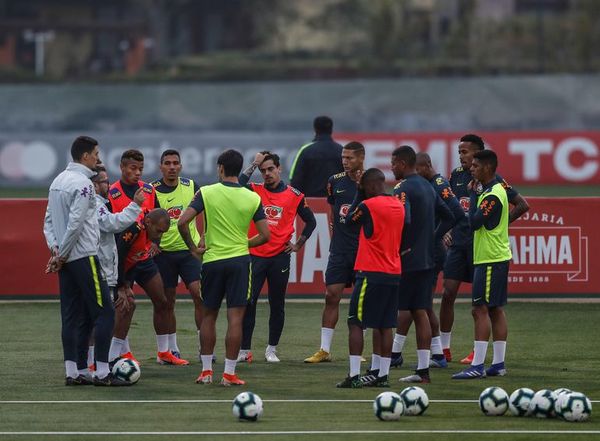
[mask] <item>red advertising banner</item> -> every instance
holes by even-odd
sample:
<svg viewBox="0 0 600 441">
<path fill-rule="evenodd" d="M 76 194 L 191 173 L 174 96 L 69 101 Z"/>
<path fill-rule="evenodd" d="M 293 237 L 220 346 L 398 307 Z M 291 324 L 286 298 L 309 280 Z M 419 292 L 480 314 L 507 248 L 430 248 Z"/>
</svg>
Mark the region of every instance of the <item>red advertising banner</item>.
<svg viewBox="0 0 600 441">
<path fill-rule="evenodd" d="M 593 257 L 592 249 L 600 250 L 600 231 L 595 224 L 600 217 L 600 198 L 528 198 L 531 210 L 510 226 L 510 237 L 513 256 L 509 277 L 509 293 L 542 297 L 546 295 L 574 296 L 581 295 L 600 295 L 600 259 Z M 0 231 L 0 297 L 37 296 L 56 295 L 58 291 L 57 276 L 43 274 L 49 255 L 43 235 L 42 229 L 46 200 L 0 200 L 0 215 L 3 227 Z M 315 213 L 317 224 L 315 231 L 300 253 L 292 255 L 289 290 L 289 295 L 322 295 L 324 291 L 324 272 L 327 264 L 330 235 L 328 218 L 329 207 L 324 199 L 309 199 L 309 204 Z M 469 293 L 469 285 L 465 284 L 462 289 L 463 294 Z M 301 221 L 298 221 L 297 230 L 302 230 Z M 185 292 L 185 288 L 180 285 L 179 292 Z"/>
<path fill-rule="evenodd" d="M 510 184 L 600 184 L 600 132 L 585 131 L 577 132 L 527 132 L 477 132 L 485 141 L 487 147 L 492 149 L 499 155 L 499 172 Z M 390 169 L 390 155 L 395 147 L 406 144 L 429 154 L 436 170 L 446 177 L 458 163 L 458 147 L 460 137 L 465 133 L 420 133 L 336 133 L 336 139 L 342 143 L 354 140 L 364 143 L 366 148 L 366 166 L 383 169 L 389 182 L 394 181 Z"/>
</svg>

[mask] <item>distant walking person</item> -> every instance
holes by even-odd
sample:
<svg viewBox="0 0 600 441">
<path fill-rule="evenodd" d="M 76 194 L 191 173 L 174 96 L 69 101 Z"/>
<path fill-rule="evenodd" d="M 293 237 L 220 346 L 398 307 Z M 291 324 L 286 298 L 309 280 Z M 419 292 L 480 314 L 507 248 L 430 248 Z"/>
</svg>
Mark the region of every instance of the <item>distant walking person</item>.
<svg viewBox="0 0 600 441">
<path fill-rule="evenodd" d="M 502 376 L 506 375 L 505 358 L 507 331 L 507 322 L 503 307 L 507 302 L 507 289 L 509 264 L 512 257 L 508 232 L 510 206 L 505 188 L 496 178 L 497 156 L 492 150 L 483 150 L 474 154 L 471 169 L 474 181 L 469 184 L 470 198 L 469 219 L 470 227 L 473 232 L 473 259 L 474 267 L 472 289 L 472 314 L 474 318 L 475 326 L 474 357 L 470 367 L 454 375 L 452 379 L 471 379 L 489 376 Z M 493 335 L 493 358 L 491 366 L 485 371 L 484 364 L 490 335 Z"/>
<path fill-rule="evenodd" d="M 290 185 L 300 191 L 307 197 L 327 197 L 327 185 L 329 177 L 344 171 L 341 160 L 342 146 L 332 139 L 333 122 L 331 118 L 327 116 L 319 116 L 314 119 L 313 125 L 315 133 L 315 137 L 313 141 L 301 147 L 297 154 L 290 171 Z"/>
<path fill-rule="evenodd" d="M 59 279 L 62 328 L 62 338 L 67 386 L 92 384 L 88 377 L 78 371 L 77 362 L 82 344 L 88 345 L 86 340 L 81 338 L 81 325 L 88 317 L 94 322 L 96 349 L 96 368 L 93 384 L 103 386 L 120 386 L 129 384 L 113 377 L 109 370 L 108 357 L 110 342 L 114 321 L 114 312 L 107 283 L 101 274 L 98 252 L 100 232 L 96 212 L 96 202 L 94 186 L 90 179 L 95 173 L 94 169 L 99 161 L 98 142 L 91 137 L 81 136 L 72 143 L 71 152 L 73 162 L 69 163 L 66 169 L 55 178 L 50 187 L 44 225 L 44 235 L 52 254 L 46 272 L 58 272 Z"/>
</svg>

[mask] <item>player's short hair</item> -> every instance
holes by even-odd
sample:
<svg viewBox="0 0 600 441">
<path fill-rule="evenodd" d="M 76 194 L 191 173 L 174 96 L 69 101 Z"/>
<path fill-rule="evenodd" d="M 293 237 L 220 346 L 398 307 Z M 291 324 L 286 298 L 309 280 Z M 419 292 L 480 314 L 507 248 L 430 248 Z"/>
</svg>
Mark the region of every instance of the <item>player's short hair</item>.
<svg viewBox="0 0 600 441">
<path fill-rule="evenodd" d="M 497 156 L 495 152 L 491 150 L 481 150 L 474 154 L 473 158 L 476 159 L 484 165 L 488 165 L 491 166 L 493 172 L 495 172 L 497 167 L 498 161 Z"/>
<path fill-rule="evenodd" d="M 265 155 L 263 160 L 261 164 L 269 160 L 272 160 L 275 166 L 278 167 L 280 166 L 280 157 L 276 154 L 269 151 L 262 151 L 261 154 Z"/>
<path fill-rule="evenodd" d="M 475 134 L 466 134 L 460 138 L 460 142 L 468 142 L 473 144 L 478 147 L 479 150 L 484 150 L 485 148 L 485 144 L 482 138 L 479 136 Z"/>
<path fill-rule="evenodd" d="M 142 162 L 144 162 L 144 157 L 141 151 L 140 151 L 136 149 L 127 149 L 121 156 L 121 164 L 125 163 L 131 160 Z"/>
<path fill-rule="evenodd" d="M 423 164 L 431 165 L 431 158 L 429 154 L 425 152 L 420 152 L 416 153 L 416 161 Z"/>
<path fill-rule="evenodd" d="M 225 177 L 237 177 L 240 173 L 242 169 L 243 163 L 243 157 L 241 153 L 233 149 L 229 149 L 220 154 L 217 160 L 217 164 L 223 166 Z"/>
<path fill-rule="evenodd" d="M 168 149 L 164 151 L 163 151 L 160 158 L 160 163 L 162 164 L 165 157 L 170 155 L 174 155 L 178 156 L 178 157 L 181 162 L 181 158 L 180 155 L 178 151 L 174 149 Z"/>
<path fill-rule="evenodd" d="M 393 151 L 392 156 L 398 159 L 403 161 L 410 167 L 414 167 L 416 163 L 416 154 L 414 149 L 410 146 L 406 145 L 403 145 L 398 147 Z"/>
<path fill-rule="evenodd" d="M 161 220 L 166 220 L 170 219 L 168 212 L 163 208 L 156 208 L 146 213 L 145 217 L 153 223 L 157 222 Z"/>
<path fill-rule="evenodd" d="M 356 141 L 352 141 L 343 146 L 343 149 L 348 150 L 354 151 L 356 153 L 360 153 L 365 154 L 365 148 L 363 144 L 359 142 Z"/>
<path fill-rule="evenodd" d="M 385 175 L 380 169 L 376 168 L 369 168 L 362 174 L 361 178 L 361 182 L 364 184 L 376 182 L 385 183 Z"/>
<path fill-rule="evenodd" d="M 317 116 L 313 122 L 313 127 L 316 134 L 331 134 L 333 129 L 333 122 L 331 118 L 327 116 Z"/>
<path fill-rule="evenodd" d="M 98 144 L 98 141 L 88 136 L 78 136 L 72 144 L 71 149 L 71 156 L 74 161 L 80 161 L 85 153 L 91 153 Z"/>
</svg>

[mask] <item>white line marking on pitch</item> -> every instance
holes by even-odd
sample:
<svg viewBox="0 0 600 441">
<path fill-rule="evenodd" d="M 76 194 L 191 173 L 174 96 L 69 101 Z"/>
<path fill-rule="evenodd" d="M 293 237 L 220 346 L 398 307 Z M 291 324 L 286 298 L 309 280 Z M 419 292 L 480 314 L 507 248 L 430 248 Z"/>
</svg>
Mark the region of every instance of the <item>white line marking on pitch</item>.
<svg viewBox="0 0 600 441">
<path fill-rule="evenodd" d="M 230 403 L 233 401 L 226 399 L 191 399 L 187 400 L 8 400 L 0 401 L 0 405 L 5 404 L 122 404 L 129 404 L 133 403 L 144 404 L 162 404 L 166 403 L 173 404 L 182 403 L 180 404 L 193 403 Z M 353 400 L 345 399 L 274 399 L 270 400 L 262 400 L 267 403 L 372 403 L 374 400 L 364 399 L 357 399 Z M 478 400 L 430 400 L 431 403 L 478 403 Z M 600 403 L 600 400 L 591 400 L 592 403 Z"/>
<path fill-rule="evenodd" d="M 55 432 L 43 431 L 37 432 L 33 431 L 21 432 L 0 432 L 0 435 L 32 435 L 79 436 L 86 435 L 109 436 L 137 435 L 160 436 L 165 436 L 206 435 L 210 436 L 223 435 L 227 436 L 236 435 L 305 435 L 328 434 L 430 434 L 566 434 L 570 435 L 581 434 L 600 434 L 600 430 L 350 430 L 316 430 L 314 431 L 216 431 L 208 432 L 192 431 L 186 432 L 176 431 L 150 432 L 132 431 L 110 432 L 94 432 L 72 431 Z"/>
</svg>

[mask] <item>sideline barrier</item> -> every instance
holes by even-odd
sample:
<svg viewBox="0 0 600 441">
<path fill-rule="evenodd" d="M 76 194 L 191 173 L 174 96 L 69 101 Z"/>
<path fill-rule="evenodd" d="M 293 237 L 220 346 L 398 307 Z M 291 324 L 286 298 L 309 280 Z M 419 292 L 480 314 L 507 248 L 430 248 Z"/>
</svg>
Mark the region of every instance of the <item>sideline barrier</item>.
<svg viewBox="0 0 600 441">
<path fill-rule="evenodd" d="M 529 197 L 531 208 L 527 214 L 511 225 L 510 232 L 513 257 L 509 277 L 509 293 L 539 297 L 550 296 L 572 297 L 587 296 L 600 296 L 600 259 L 593 258 L 593 250 L 600 250 L 600 232 L 596 223 L 600 216 L 600 198 L 539 198 Z M 0 217 L 2 224 L 0 231 L 0 297 L 39 296 L 58 295 L 58 276 L 44 274 L 44 269 L 49 257 L 42 230 L 46 204 L 46 199 L 0 199 Z M 330 237 L 328 223 L 329 207 L 324 199 L 309 198 L 308 202 L 315 213 L 318 226 L 300 253 L 292 255 L 288 294 L 293 295 L 322 295 L 324 291 L 324 272 L 326 267 Z M 469 292 L 469 285 L 464 285 L 461 291 L 464 295 Z M 177 292 L 186 293 L 185 287 L 180 283 Z M 298 219 L 297 232 L 303 228 Z M 438 282 L 437 292 L 441 291 L 441 282 Z"/>
</svg>

